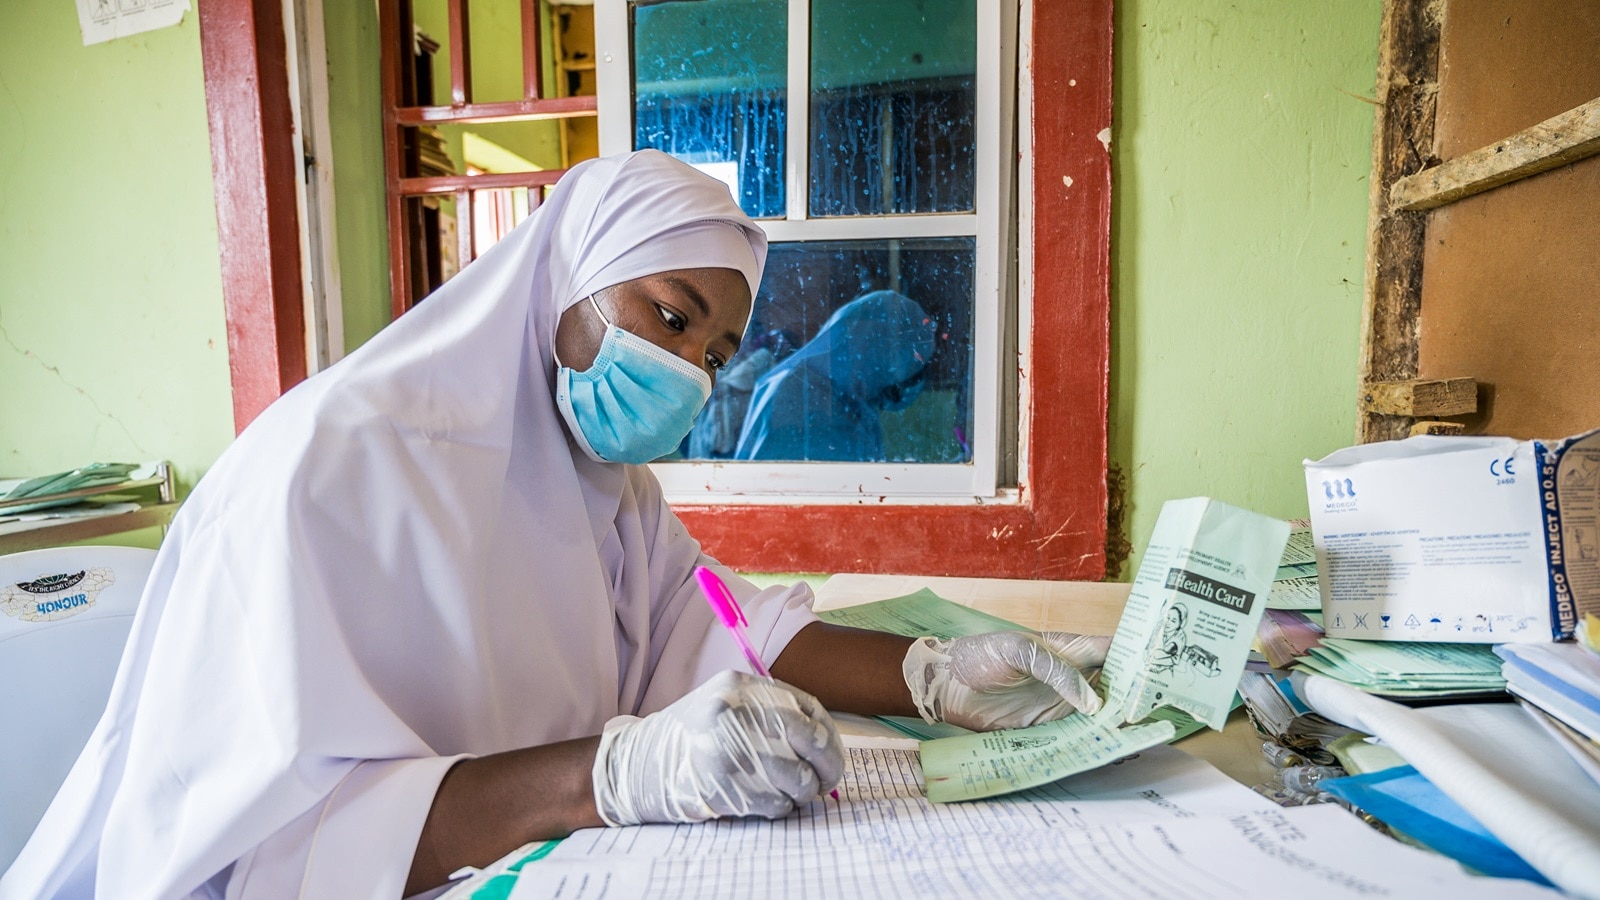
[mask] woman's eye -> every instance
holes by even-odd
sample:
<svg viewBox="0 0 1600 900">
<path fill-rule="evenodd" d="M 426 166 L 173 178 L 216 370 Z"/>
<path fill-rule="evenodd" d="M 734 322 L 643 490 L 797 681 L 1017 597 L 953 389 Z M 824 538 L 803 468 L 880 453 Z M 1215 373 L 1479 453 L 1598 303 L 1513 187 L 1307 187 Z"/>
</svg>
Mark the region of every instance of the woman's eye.
<svg viewBox="0 0 1600 900">
<path fill-rule="evenodd" d="M 726 366 L 726 361 L 717 355 L 711 354 L 706 355 L 706 363 L 709 368 L 714 371 L 720 370 Z"/>
<path fill-rule="evenodd" d="M 663 322 L 666 326 L 674 331 L 682 332 L 686 327 L 687 323 L 684 317 L 665 307 L 657 304 L 656 309 Z"/>
</svg>

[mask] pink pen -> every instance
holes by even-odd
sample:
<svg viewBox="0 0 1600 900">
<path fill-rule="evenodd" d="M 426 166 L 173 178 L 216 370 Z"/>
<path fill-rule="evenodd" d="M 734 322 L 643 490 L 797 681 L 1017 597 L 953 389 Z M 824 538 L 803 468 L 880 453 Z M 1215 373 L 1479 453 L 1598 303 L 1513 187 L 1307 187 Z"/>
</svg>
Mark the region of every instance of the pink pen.
<svg viewBox="0 0 1600 900">
<path fill-rule="evenodd" d="M 744 629 L 748 622 L 737 601 L 725 584 L 717 575 L 704 566 L 695 567 L 694 575 L 719 621 L 726 627 L 742 651 L 755 673 L 763 677 L 772 678 L 771 674 L 757 654 Z"/>
<path fill-rule="evenodd" d="M 693 572 L 695 577 L 718 619 L 729 632 L 744 654 L 755 674 L 771 679 L 771 674 L 750 642 L 745 630 L 748 621 L 736 599 L 721 579 L 706 567 L 698 565 Z M 832 790 L 829 796 L 838 800 L 838 790 Z"/>
</svg>

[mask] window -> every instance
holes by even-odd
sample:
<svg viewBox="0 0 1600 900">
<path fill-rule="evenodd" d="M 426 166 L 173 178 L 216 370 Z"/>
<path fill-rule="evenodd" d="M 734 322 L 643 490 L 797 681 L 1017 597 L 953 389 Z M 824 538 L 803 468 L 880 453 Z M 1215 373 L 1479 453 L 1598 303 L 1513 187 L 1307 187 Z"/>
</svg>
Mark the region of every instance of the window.
<svg viewBox="0 0 1600 900">
<path fill-rule="evenodd" d="M 1017 320 L 1015 349 L 999 354 L 1000 365 L 1017 371 L 1017 488 L 1012 502 L 929 503 L 676 505 L 677 513 L 709 551 L 731 566 L 766 572 L 870 572 L 1059 579 L 1101 579 L 1105 570 L 1111 182 L 1112 0 L 1075 0 L 1071 3 L 1020 1 L 1017 79 Z M 292 273 L 300 246 L 294 222 L 294 142 L 254 141 L 268 152 L 217 165 L 218 198 L 260 197 L 254 205 L 219 201 L 218 214 L 230 223 L 220 231 L 236 414 L 240 427 L 304 371 L 304 342 L 293 338 L 303 301 Z M 271 45 L 270 10 L 239 4 L 203 4 L 200 17 L 211 133 L 261 135 L 261 112 L 290 117 L 281 71 L 260 61 L 283 58 L 283 47 Z M 612 96 L 629 97 L 627 8 L 617 0 L 600 0 L 599 14 L 612 24 L 597 36 L 597 73 L 610 80 Z M 519 102 L 505 107 L 465 104 L 466 115 L 540 115 L 540 106 Z M 386 1 L 378 7 L 386 47 L 402 47 L 396 5 Z M 385 96 L 399 127 L 428 122 L 437 110 L 394 107 L 398 95 Z M 542 107 L 568 115 L 593 102 L 585 98 L 562 98 Z M 392 54 L 386 53 L 387 92 L 403 79 Z M 791 0 L 799 12 L 784 21 L 810 21 L 809 5 Z M 587 72 L 586 62 L 573 55 L 569 78 Z M 624 105 L 621 129 L 626 147 L 631 107 Z M 267 73 L 257 80 L 234 77 L 244 69 Z M 979 138 L 989 129 L 979 108 Z M 561 20 L 581 7 L 557 8 Z"/>
<path fill-rule="evenodd" d="M 623 58 L 601 51 L 601 147 L 604 154 L 649 147 L 666 151 L 728 183 L 737 201 L 767 232 L 772 249 L 743 350 L 723 376 L 689 439 L 655 470 L 673 500 L 726 503 L 973 502 L 1003 500 L 1000 462 L 1016 435 L 1002 433 L 1001 343 L 1006 274 L 1001 267 L 1010 126 L 1002 106 L 1002 29 L 999 15 L 976 0 L 703 0 L 645 3 L 601 0 L 596 13 L 600 45 L 630 48 Z"/>
<path fill-rule="evenodd" d="M 741 460 L 717 456 L 745 435 L 743 418 L 731 411 L 718 444 L 704 425 L 700 443 L 682 453 L 711 460 L 657 465 L 678 514 L 709 552 L 728 564 L 753 571 L 874 572 L 1097 580 L 1105 574 L 1112 65 L 1112 0 L 923 3 L 844 4 L 826 0 L 701 0 L 693 3 L 596 0 L 596 68 L 602 148 L 610 152 L 660 145 L 725 181 L 773 240 L 768 291 L 803 283 L 812 300 L 790 305 L 804 336 L 865 287 L 936 283 L 940 296 L 916 298 L 954 326 L 958 310 L 970 317 L 960 336 L 971 348 L 941 344 L 906 409 L 881 412 L 881 459 L 845 461 Z M 908 40 L 910 16 L 930 10 L 971 10 L 971 73 L 957 72 L 954 38 L 892 57 L 860 41 Z M 766 342 L 774 357 L 800 353 L 773 306 L 751 343 Z M 927 129 L 961 102 L 971 103 L 970 158 L 961 152 L 961 128 Z M 669 43 L 650 30 L 692 13 L 706 15 Z M 1001 304 L 1012 246 L 1016 248 L 1015 306 Z M 877 80 L 839 75 L 851 66 L 874 68 Z M 1007 110 L 1014 84 L 1017 110 L 1014 147 Z M 970 278 L 970 298 L 961 306 L 949 298 Z M 970 210 L 960 171 L 971 168 Z M 921 80 L 904 74 L 913 65 L 933 74 Z M 902 122 L 918 122 L 923 132 L 907 136 Z M 833 135 L 834 144 L 820 148 L 812 135 Z M 970 73 L 970 102 L 957 83 Z"/>
</svg>

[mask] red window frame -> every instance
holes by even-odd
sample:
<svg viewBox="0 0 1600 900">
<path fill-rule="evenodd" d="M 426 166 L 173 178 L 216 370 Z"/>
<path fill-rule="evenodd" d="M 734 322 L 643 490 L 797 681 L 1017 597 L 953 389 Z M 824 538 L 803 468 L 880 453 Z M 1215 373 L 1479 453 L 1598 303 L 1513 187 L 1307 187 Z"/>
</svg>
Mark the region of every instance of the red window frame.
<svg viewBox="0 0 1600 900">
<path fill-rule="evenodd" d="M 1105 563 L 1111 165 L 1107 135 L 1112 121 L 1112 0 L 1035 1 L 1031 18 L 1031 176 L 1031 259 L 1032 331 L 1026 335 L 1030 366 L 1020 384 L 1027 441 L 1027 462 L 1016 503 L 868 506 L 685 506 L 676 510 L 691 531 L 719 560 L 748 571 L 859 572 L 1081 580 L 1103 579 Z M 253 5 L 249 0 L 205 0 L 200 21 L 212 142 L 236 424 L 239 428 L 306 373 L 291 142 L 264 138 L 289 133 L 290 120 L 281 19 L 274 4 Z"/>
<path fill-rule="evenodd" d="M 683 506 L 675 510 L 710 553 L 738 570 L 774 572 L 859 572 L 1099 581 L 1105 573 L 1111 170 L 1108 140 L 1112 99 L 1112 3 L 1108 0 L 1066 3 L 1037 0 L 1032 4 L 1031 127 L 1032 205 L 1032 331 L 1027 336 L 1030 367 L 1021 386 L 1027 432 L 1027 469 L 1021 474 L 1019 503 L 978 505 L 790 506 Z"/>
</svg>

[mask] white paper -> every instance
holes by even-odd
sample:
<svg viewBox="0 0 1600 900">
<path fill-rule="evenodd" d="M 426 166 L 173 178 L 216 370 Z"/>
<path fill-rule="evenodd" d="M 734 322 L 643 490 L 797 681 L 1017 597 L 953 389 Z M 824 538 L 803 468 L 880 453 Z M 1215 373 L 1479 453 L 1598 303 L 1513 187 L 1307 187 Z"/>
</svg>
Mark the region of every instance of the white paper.
<svg viewBox="0 0 1600 900">
<path fill-rule="evenodd" d="M 1000 800 L 936 806 L 921 799 L 915 753 L 853 749 L 840 801 L 823 801 L 780 821 L 724 820 L 698 825 L 583 830 L 565 840 L 549 857 L 525 866 L 511 895 L 514 900 L 620 898 L 787 898 L 1094 897 L 1231 898 L 1264 894 L 1291 897 L 1449 896 L 1462 899 L 1555 896 L 1526 883 L 1470 878 L 1451 862 L 1384 838 L 1340 808 L 1330 806 L 1280 810 L 1206 764 L 1173 749 L 1159 746 L 1128 761 Z"/>
<path fill-rule="evenodd" d="M 1378 737 L 1553 883 L 1581 897 L 1600 898 L 1600 788 L 1556 742 L 1513 704 L 1469 704 L 1413 709 L 1368 695 L 1327 677 L 1296 678 L 1297 693 L 1321 715 Z"/>
<path fill-rule="evenodd" d="M 1220 730 L 1233 705 L 1236 687 L 1265 606 L 1264 599 L 1289 533 L 1289 524 L 1203 497 L 1165 502 L 1110 646 L 1099 678 L 1105 705 L 1092 717 L 1079 714 L 1031 727 L 932 740 L 922 744 L 922 760 L 929 775 L 929 798 L 940 803 L 989 797 L 1091 770 L 1131 753 L 1174 739 L 1176 723 L 1166 720 L 1137 725 L 1158 708 L 1169 709 Z"/>
<path fill-rule="evenodd" d="M 190 7 L 190 0 L 75 0 L 77 8 L 84 46 L 178 24 Z"/>
<path fill-rule="evenodd" d="M 1276 580 L 1272 583 L 1266 603 L 1267 608 L 1285 610 L 1308 611 L 1320 611 L 1322 603 L 1322 596 L 1317 576 L 1311 575 Z"/>
<path fill-rule="evenodd" d="M 978 733 L 923 742 L 920 755 L 927 774 L 929 799 L 935 802 L 952 802 L 990 797 L 1051 782 L 1101 767 L 1130 754 L 1171 741 L 1176 733 L 1172 721 L 1162 721 L 1124 727 L 1115 710 L 1108 707 L 1095 716 L 1075 715 L 1022 729 Z"/>
</svg>

